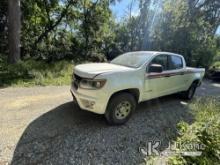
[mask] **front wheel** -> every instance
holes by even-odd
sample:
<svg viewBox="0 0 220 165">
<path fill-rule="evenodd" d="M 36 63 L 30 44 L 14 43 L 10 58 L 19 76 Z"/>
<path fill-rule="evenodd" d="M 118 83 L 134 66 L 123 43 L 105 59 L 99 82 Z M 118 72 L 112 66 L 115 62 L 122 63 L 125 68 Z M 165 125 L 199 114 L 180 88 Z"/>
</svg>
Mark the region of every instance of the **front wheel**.
<svg viewBox="0 0 220 165">
<path fill-rule="evenodd" d="M 187 91 L 183 92 L 183 98 L 189 100 L 191 100 L 193 97 L 195 93 L 197 87 L 197 83 L 194 82 Z"/>
<path fill-rule="evenodd" d="M 106 118 L 108 123 L 112 125 L 118 125 L 123 124 L 128 121 L 129 117 L 130 118 L 136 107 L 136 101 L 135 99 L 131 94 L 127 93 L 121 93 L 116 95 L 111 98 L 107 107 L 107 109 L 105 115 Z"/>
</svg>

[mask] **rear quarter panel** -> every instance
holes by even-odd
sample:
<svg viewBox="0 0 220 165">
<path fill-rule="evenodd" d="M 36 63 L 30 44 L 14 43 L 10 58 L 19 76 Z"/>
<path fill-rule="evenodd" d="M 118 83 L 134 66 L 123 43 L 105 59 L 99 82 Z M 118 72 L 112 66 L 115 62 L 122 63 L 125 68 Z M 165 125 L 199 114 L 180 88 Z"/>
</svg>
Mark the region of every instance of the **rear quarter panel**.
<svg viewBox="0 0 220 165">
<path fill-rule="evenodd" d="M 203 68 L 198 68 L 186 67 L 185 73 L 184 76 L 185 82 L 185 86 L 183 90 L 185 91 L 188 90 L 188 89 L 195 80 L 199 80 L 199 82 L 201 82 L 203 78 L 205 73 L 205 69 Z"/>
</svg>

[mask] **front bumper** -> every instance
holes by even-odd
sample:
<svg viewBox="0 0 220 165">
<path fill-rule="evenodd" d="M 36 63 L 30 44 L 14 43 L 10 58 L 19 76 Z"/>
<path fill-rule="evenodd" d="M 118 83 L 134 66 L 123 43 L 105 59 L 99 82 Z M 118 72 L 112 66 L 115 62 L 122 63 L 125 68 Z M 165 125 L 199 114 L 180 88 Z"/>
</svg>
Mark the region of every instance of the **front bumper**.
<svg viewBox="0 0 220 165">
<path fill-rule="evenodd" d="M 74 99 L 77 104 L 78 104 L 81 109 L 93 112 L 99 114 L 104 114 L 106 109 L 108 100 L 108 96 L 103 91 L 99 90 L 93 90 L 79 89 L 81 88 L 76 89 L 72 83 L 70 91 L 73 97 L 73 101 Z"/>
</svg>

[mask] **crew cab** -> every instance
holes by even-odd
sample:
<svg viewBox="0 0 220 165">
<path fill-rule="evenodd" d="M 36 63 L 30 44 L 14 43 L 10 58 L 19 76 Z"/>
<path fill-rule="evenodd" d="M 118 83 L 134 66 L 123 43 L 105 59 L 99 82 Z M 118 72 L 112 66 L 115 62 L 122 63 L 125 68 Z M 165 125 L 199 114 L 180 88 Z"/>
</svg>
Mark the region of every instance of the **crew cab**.
<svg viewBox="0 0 220 165">
<path fill-rule="evenodd" d="M 71 86 L 71 92 L 74 99 L 81 109 L 90 111 L 99 114 L 104 114 L 109 124 L 123 124 L 129 119 L 135 110 L 138 103 L 170 94 L 179 93 L 186 99 L 192 99 L 196 89 L 200 85 L 206 69 L 200 68 L 196 68 L 186 67 L 186 63 L 182 55 L 166 52 L 144 51 L 139 51 L 137 52 L 129 52 L 121 55 L 112 60 L 110 63 L 96 63 L 82 64 L 75 66 Z"/>
</svg>

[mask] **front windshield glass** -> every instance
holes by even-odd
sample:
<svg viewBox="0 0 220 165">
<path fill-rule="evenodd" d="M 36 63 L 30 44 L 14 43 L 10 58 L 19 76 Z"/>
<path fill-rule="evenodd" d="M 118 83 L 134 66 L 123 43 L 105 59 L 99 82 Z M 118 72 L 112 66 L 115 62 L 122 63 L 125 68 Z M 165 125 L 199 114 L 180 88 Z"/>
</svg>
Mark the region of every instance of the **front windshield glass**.
<svg viewBox="0 0 220 165">
<path fill-rule="evenodd" d="M 126 53 L 121 55 L 117 57 L 110 62 L 113 64 L 119 65 L 135 68 L 137 68 L 144 64 L 152 55 L 152 53 L 144 52 L 138 52 L 140 53 L 134 52 L 136 53 Z"/>
</svg>

